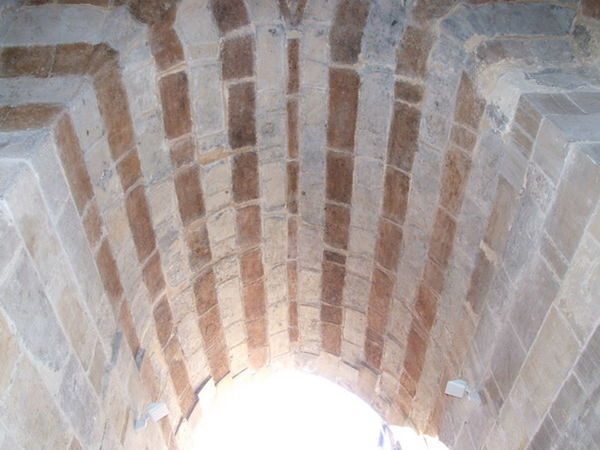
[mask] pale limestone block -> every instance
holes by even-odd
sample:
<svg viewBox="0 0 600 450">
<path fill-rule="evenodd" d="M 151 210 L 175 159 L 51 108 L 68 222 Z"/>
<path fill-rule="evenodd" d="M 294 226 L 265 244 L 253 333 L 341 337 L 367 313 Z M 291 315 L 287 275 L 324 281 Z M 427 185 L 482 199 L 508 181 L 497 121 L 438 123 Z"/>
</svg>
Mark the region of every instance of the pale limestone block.
<svg viewBox="0 0 600 450">
<path fill-rule="evenodd" d="M 228 327 L 235 323 L 244 319 L 244 313 L 241 295 L 241 286 L 238 278 L 233 278 L 217 287 L 217 295 L 220 308 L 221 317 L 224 327 Z"/>
<path fill-rule="evenodd" d="M 360 277 L 353 273 L 347 272 L 345 278 L 343 297 L 343 305 L 358 311 L 366 312 L 370 294 L 371 284 L 369 279 Z"/>
<path fill-rule="evenodd" d="M 223 258 L 232 254 L 236 253 L 238 248 L 236 243 L 236 239 L 234 236 L 230 236 L 221 241 L 214 243 L 214 245 L 211 241 L 211 249 L 213 260 Z"/>
<path fill-rule="evenodd" d="M 303 343 L 310 341 L 320 341 L 321 337 L 320 322 L 320 308 L 311 305 L 299 304 L 298 307 L 298 325 L 301 339 Z"/>
<path fill-rule="evenodd" d="M 364 342 L 359 345 L 354 344 L 343 339 L 341 346 L 341 356 L 343 361 L 355 367 L 359 367 L 364 360 Z M 352 388 L 353 388 L 357 385 L 353 385 Z M 358 376 L 358 372 L 356 375 Z"/>
<path fill-rule="evenodd" d="M 251 23 L 256 24 L 267 22 L 280 22 L 281 20 L 279 8 L 270 3 L 259 0 L 248 0 L 244 3 L 246 3 L 250 17 Z"/>
<path fill-rule="evenodd" d="M 318 305 L 321 297 L 321 273 L 301 268 L 298 274 L 298 300 L 300 303 Z"/>
<path fill-rule="evenodd" d="M 371 187 L 368 188 L 363 186 L 355 185 L 353 190 L 352 201 L 351 222 L 352 226 L 357 227 L 372 232 L 376 232 L 378 227 L 381 198 L 381 192 Z"/>
<path fill-rule="evenodd" d="M 8 270 L 8 266 L 10 262 L 17 253 L 19 247 L 23 245 L 23 243 L 16 229 L 13 221 L 5 204 L 0 203 L 0 267 L 2 268 L 0 271 L 0 279 L 2 278 L 4 273 Z"/>
<path fill-rule="evenodd" d="M 15 106 L 36 103 L 41 103 L 64 104 L 68 103 L 76 96 L 82 85 L 84 78 L 77 76 L 58 76 L 44 79 L 30 77 L 4 78 L 0 80 L 0 97 L 3 105 Z"/>
<path fill-rule="evenodd" d="M 235 222 L 236 224 L 235 212 L 232 208 L 228 208 L 208 217 L 207 221 L 207 225 L 209 236 L 211 243 L 211 248 L 213 247 L 213 243 L 218 243 L 230 238 L 235 237 Z"/>
<path fill-rule="evenodd" d="M 148 65 L 143 66 L 134 70 L 127 70 L 123 72 L 123 81 L 128 98 L 131 115 L 134 121 L 146 113 L 159 108 L 159 103 L 156 88 L 156 70 L 151 59 Z"/>
<path fill-rule="evenodd" d="M 219 261 L 214 264 L 214 271 L 216 283 L 218 285 L 222 284 L 231 279 L 240 277 L 240 271 L 238 263 L 238 258 L 234 256 L 235 257 L 225 258 Z"/>
<path fill-rule="evenodd" d="M 360 255 L 354 255 L 352 254 L 346 257 L 346 271 L 353 274 L 365 279 L 370 280 L 373 267 L 373 259 Z"/>
<path fill-rule="evenodd" d="M 225 92 L 223 92 L 220 78 L 221 74 L 221 64 L 217 62 L 207 62 L 201 64 L 192 66 L 189 72 L 190 82 L 190 98 L 192 101 L 193 117 L 197 132 L 199 136 L 205 136 L 225 129 L 226 117 L 224 116 Z"/>
<path fill-rule="evenodd" d="M 213 42 L 219 39 L 219 33 L 211 11 L 209 1 L 205 0 L 183 0 L 177 8 L 177 16 L 175 22 L 174 27 L 181 40 L 188 46 L 204 43 L 204 44 Z"/>
<path fill-rule="evenodd" d="M 289 311 L 289 306 L 287 302 L 279 302 L 268 307 L 269 329 L 269 334 L 272 335 L 278 333 L 287 329 L 289 324 L 288 325 Z"/>
<path fill-rule="evenodd" d="M 274 162 L 267 164 L 261 164 L 259 169 L 261 178 L 260 183 L 262 193 L 261 194 L 264 210 L 271 211 L 281 208 L 285 206 L 287 189 L 286 178 L 286 166 L 284 162 Z"/>
<path fill-rule="evenodd" d="M 287 299 L 287 268 L 285 264 L 281 264 L 268 269 L 266 276 L 265 284 L 267 293 L 267 301 L 269 305 L 271 305 L 280 301 Z"/>
<path fill-rule="evenodd" d="M 163 179 L 171 173 L 172 169 L 168 148 L 163 143 L 165 139 L 162 120 L 160 111 L 156 111 L 139 119 L 135 122 L 135 128 L 137 136 L 138 150 L 138 154 L 140 161 L 143 175 L 147 182 L 151 184 Z"/>
<path fill-rule="evenodd" d="M 351 343 L 358 345 L 364 345 L 364 342 L 366 330 L 366 316 L 364 313 L 345 308 L 345 314 L 343 329 L 343 339 Z"/>
<path fill-rule="evenodd" d="M 256 25 L 256 62 L 257 60 L 256 69 L 257 91 L 269 89 L 284 90 L 285 74 L 285 65 L 286 60 L 285 45 L 286 38 L 283 26 L 279 24 Z M 276 20 L 279 15 L 277 9 L 273 5 L 269 5 L 269 8 L 274 14 Z"/>
<path fill-rule="evenodd" d="M 351 225 L 349 235 L 349 241 L 348 248 L 349 252 L 357 254 L 369 258 L 373 258 L 377 237 L 376 233 L 359 228 L 353 227 Z"/>
<path fill-rule="evenodd" d="M 375 2 L 371 5 L 363 33 L 362 42 L 361 57 L 368 64 L 374 64 L 390 66 L 395 66 L 396 58 L 396 47 L 401 35 L 404 30 L 404 25 L 406 20 L 404 4 L 391 0 Z"/>
<path fill-rule="evenodd" d="M 599 313 L 600 306 L 597 296 L 600 291 L 600 246 L 589 234 L 585 234 L 573 258 L 571 265 L 566 274 L 558 295 L 556 303 L 558 308 L 563 314 L 574 331 L 580 342 L 585 342 L 592 331 Z"/>
<path fill-rule="evenodd" d="M 114 9 L 109 13 L 102 31 L 102 35 L 111 46 L 123 54 L 124 65 L 129 68 L 134 67 L 139 60 L 136 58 L 131 58 L 132 53 L 127 51 L 137 42 L 147 40 L 147 26 L 136 20 L 130 13 L 125 6 Z"/>
<path fill-rule="evenodd" d="M 18 9 L 7 12 L 0 22 L 0 28 L 4 29 L 9 28 L 3 38 L 4 45 L 12 45 L 53 44 L 79 42 L 97 43 L 101 41 L 104 22 L 109 15 L 108 11 L 100 8 L 91 8 L 84 6 L 66 6 L 62 8 L 55 8 L 50 6 L 43 7 Z"/>
<path fill-rule="evenodd" d="M 230 359 L 230 369 L 232 374 L 236 374 L 240 372 L 248 367 L 248 348 L 246 343 L 243 342 L 230 349 L 229 355 Z"/>
<path fill-rule="evenodd" d="M 289 353 L 290 349 L 290 344 L 288 330 L 284 330 L 284 331 L 274 334 L 269 337 L 271 357 L 276 358 L 282 355 Z"/>
<path fill-rule="evenodd" d="M 158 241 L 161 257 L 161 261 L 166 281 L 171 287 L 180 287 L 192 276 L 188 262 L 189 250 L 188 246 L 182 238 L 178 237 L 177 239 L 170 240 L 162 239 Z"/>
<path fill-rule="evenodd" d="M 170 177 L 148 187 L 146 191 L 146 195 L 150 209 L 153 223 L 156 224 L 155 229 L 162 225 L 163 233 L 172 233 L 178 231 L 181 227 L 181 220 L 179 215 L 177 199 L 172 178 Z M 157 235 L 157 240 L 161 240 L 163 237 Z"/>
<path fill-rule="evenodd" d="M 285 262 L 287 255 L 287 221 L 285 216 L 269 216 L 263 219 L 264 241 L 264 252 L 263 256 L 264 260 L 267 265 L 273 265 Z"/>
<path fill-rule="evenodd" d="M 4 316 L 1 312 L 0 315 L 0 352 L 3 356 L 3 363 L 0 367 L 0 395 L 2 395 L 12 382 L 14 378 L 13 374 L 16 363 L 22 351 L 19 346 L 15 331 L 11 329 Z"/>
<path fill-rule="evenodd" d="M 10 434 L 18 445 L 24 448 L 66 448 L 71 438 L 69 427 L 64 421 L 50 393 L 45 386 L 39 374 L 27 358 L 22 358 L 18 368 L 19 374 L 0 406 L 0 422 L 10 424 Z M 33 409 L 31 405 L 37 405 Z"/>
<path fill-rule="evenodd" d="M 92 148 L 86 151 L 85 155 L 85 159 L 89 174 L 92 183 L 99 208 L 103 211 L 108 209 L 122 197 L 122 189 L 120 184 L 119 177 L 113 164 L 112 160 L 106 140 L 103 138 L 96 143 Z"/>
<path fill-rule="evenodd" d="M 315 270 L 320 271 L 322 262 L 322 250 L 323 246 L 321 238 L 321 230 L 302 226 L 298 229 L 298 260 L 300 265 Z"/>
</svg>

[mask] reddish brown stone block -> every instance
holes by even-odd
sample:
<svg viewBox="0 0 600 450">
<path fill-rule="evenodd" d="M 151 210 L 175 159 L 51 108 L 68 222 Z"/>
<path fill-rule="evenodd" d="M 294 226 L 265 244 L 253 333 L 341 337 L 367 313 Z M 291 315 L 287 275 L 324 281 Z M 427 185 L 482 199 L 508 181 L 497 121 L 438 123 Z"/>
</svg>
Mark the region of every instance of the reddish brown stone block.
<svg viewBox="0 0 600 450">
<path fill-rule="evenodd" d="M 239 79 L 253 76 L 254 64 L 253 37 L 249 36 L 243 36 L 225 40 L 222 45 L 222 74 L 223 80 Z"/>
<path fill-rule="evenodd" d="M 103 233 L 103 223 L 96 203 L 97 202 L 93 201 L 89 203 L 88 202 L 88 206 L 83 216 L 82 220 L 84 228 L 90 247 L 93 248 L 97 244 Z"/>
<path fill-rule="evenodd" d="M 495 273 L 495 268 L 492 262 L 486 257 L 485 253 L 481 249 L 477 256 L 474 269 L 471 277 L 469 289 L 467 294 L 466 301 L 471 304 L 471 307 L 476 314 L 481 313 L 486 295 L 488 291 Z"/>
<path fill-rule="evenodd" d="M 255 347 L 253 348 L 249 348 L 248 357 L 249 367 L 254 370 L 258 370 L 264 367 L 268 364 L 269 355 L 269 351 L 268 347 Z"/>
<path fill-rule="evenodd" d="M 196 308 L 199 315 L 202 315 L 217 304 L 217 296 L 215 286 L 215 278 L 212 269 L 209 269 L 199 275 L 194 282 L 193 289 L 196 302 Z"/>
<path fill-rule="evenodd" d="M 465 73 L 463 73 L 460 82 L 456 98 L 457 99 L 454 116 L 455 122 L 465 125 L 473 129 L 478 129 L 480 119 L 483 113 L 486 102 L 479 97 L 475 87 L 472 82 Z"/>
<path fill-rule="evenodd" d="M 248 348 L 254 348 L 265 347 L 268 345 L 267 328 L 267 323 L 266 318 L 263 317 L 258 319 L 246 322 L 246 327 L 248 338 Z"/>
<path fill-rule="evenodd" d="M 160 254 L 156 252 L 149 258 L 143 269 L 143 276 L 145 284 L 149 292 L 152 301 L 158 297 L 165 287 L 165 283 L 162 268 Z"/>
<path fill-rule="evenodd" d="M 185 237 L 189 252 L 188 256 L 191 269 L 196 270 L 201 268 L 210 262 L 212 257 L 206 224 L 204 223 L 199 223 L 185 231 Z"/>
<path fill-rule="evenodd" d="M 383 348 L 381 344 L 375 342 L 367 339 L 365 342 L 365 357 L 367 365 L 372 369 L 376 371 L 380 370 L 382 356 L 383 352 Z"/>
<path fill-rule="evenodd" d="M 339 4 L 336 10 L 335 19 L 330 31 L 329 39 L 332 61 L 339 63 L 352 64 L 357 62 L 360 53 L 363 31 L 367 18 L 369 10 L 369 2 L 358 0 L 348 0 Z"/>
<path fill-rule="evenodd" d="M 225 34 L 235 29 L 248 25 L 248 15 L 243 0 L 211 0 L 211 5 L 214 17 L 221 34 Z"/>
<path fill-rule="evenodd" d="M 174 179 L 176 193 L 178 201 L 180 216 L 184 226 L 203 216 L 205 211 L 202 188 L 199 176 L 199 170 L 198 166 L 194 165 L 181 168 L 176 171 Z"/>
<path fill-rule="evenodd" d="M 442 209 L 438 209 L 431 239 L 429 251 L 429 257 L 442 268 L 447 267 L 448 261 L 453 248 L 453 244 L 456 227 L 455 220 L 444 211 Z"/>
<path fill-rule="evenodd" d="M 542 116 L 531 104 L 524 96 L 521 96 L 518 103 L 517 109 L 515 113 L 514 120 L 532 139 L 535 139 L 541 122 Z"/>
<path fill-rule="evenodd" d="M 255 105 L 255 86 L 253 82 L 243 82 L 229 87 L 229 92 L 228 109 L 229 113 L 228 122 L 228 133 L 230 146 L 234 149 L 249 146 L 254 146 L 256 142 Z"/>
<path fill-rule="evenodd" d="M 70 44 L 62 44 L 56 46 L 52 70 L 52 76 L 69 75 L 83 75 L 88 73 L 89 65 L 95 49 L 93 45 L 85 43 L 74 43 Z"/>
<path fill-rule="evenodd" d="M 288 62 L 288 69 L 287 92 L 289 94 L 294 94 L 298 92 L 299 88 L 299 49 L 300 45 L 299 43 L 299 39 L 289 39 L 288 42 L 287 52 Z"/>
<path fill-rule="evenodd" d="M 190 389 L 190 385 L 188 373 L 185 364 L 185 358 L 182 351 L 180 343 L 177 337 L 175 335 L 164 349 L 165 359 L 169 368 L 169 373 L 178 397 L 184 395 L 187 390 Z"/>
<path fill-rule="evenodd" d="M 163 296 L 159 302 L 155 306 L 153 313 L 156 328 L 158 339 L 162 347 L 166 347 L 173 333 L 173 319 L 170 307 L 168 302 L 167 297 Z"/>
<path fill-rule="evenodd" d="M 287 130 L 288 156 L 293 159 L 298 158 L 298 103 L 296 99 L 292 99 L 287 101 Z"/>
<path fill-rule="evenodd" d="M 353 156 L 341 153 L 329 151 L 327 154 L 327 181 L 326 190 L 327 200 L 331 200 L 337 202 L 349 204 L 351 200 L 353 179 Z"/>
<path fill-rule="evenodd" d="M 126 152 L 134 147 L 134 132 L 126 92 L 122 82 L 120 71 L 117 69 L 103 71 L 101 76 L 96 76 L 94 80 L 94 85 L 101 115 L 107 130 L 109 145 L 113 159 L 117 160 Z"/>
<path fill-rule="evenodd" d="M 403 371 L 400 377 L 400 385 L 408 394 L 411 398 L 415 396 L 416 392 L 416 381 L 409 375 L 405 372 Z"/>
<path fill-rule="evenodd" d="M 343 207 L 328 203 L 325 207 L 325 233 L 324 240 L 326 244 L 337 248 L 346 249 L 347 247 L 349 234 L 350 214 L 349 208 Z"/>
<path fill-rule="evenodd" d="M 296 299 L 297 293 L 297 263 L 294 261 L 290 261 L 287 263 L 288 291 L 288 296 L 290 300 Z"/>
<path fill-rule="evenodd" d="M 3 49 L 0 58 L 0 77 L 15 77 L 28 76 L 42 78 L 48 77 L 52 68 L 54 47 L 52 46 L 34 46 L 30 47 L 7 47 Z"/>
<path fill-rule="evenodd" d="M 427 23 L 443 16 L 456 4 L 454 0 L 420 0 L 415 6 L 413 13 L 414 18 L 421 23 Z"/>
<path fill-rule="evenodd" d="M 360 83 L 360 79 L 358 75 L 355 71 L 349 69 L 331 68 L 329 72 L 329 86 L 330 90 L 329 111 L 327 130 L 327 142 L 330 147 L 338 149 L 352 150 L 354 146 L 354 140 L 358 102 L 358 92 Z"/>
<path fill-rule="evenodd" d="M 324 250 L 323 255 L 325 261 L 328 261 L 342 265 L 344 265 L 346 261 L 346 257 L 342 254 L 332 251 L 328 250 Z"/>
<path fill-rule="evenodd" d="M 170 153 L 171 161 L 174 167 L 178 168 L 184 165 L 194 162 L 195 158 L 195 145 L 194 140 L 192 136 L 188 136 L 171 144 Z"/>
<path fill-rule="evenodd" d="M 227 348 L 223 338 L 221 338 L 214 346 L 206 351 L 211 374 L 215 381 L 216 382 L 220 381 L 229 371 L 229 361 Z"/>
<path fill-rule="evenodd" d="M 583 15 L 596 19 L 600 20 L 600 3 L 596 0 L 583 0 L 581 6 L 581 10 Z"/>
<path fill-rule="evenodd" d="M 323 350 L 329 353 L 339 356 L 341 351 L 341 330 L 339 326 L 328 323 L 321 323 L 322 338 L 322 342 Z"/>
<path fill-rule="evenodd" d="M 172 139 L 176 138 L 190 132 L 192 124 L 189 97 L 188 79 L 185 72 L 181 71 L 164 76 L 159 81 L 159 86 L 161 99 L 163 110 L 163 119 L 165 131 L 167 138 Z"/>
<path fill-rule="evenodd" d="M 288 250 L 287 259 L 297 259 L 297 219 L 294 217 L 290 217 L 288 220 Z"/>
<path fill-rule="evenodd" d="M 142 176 L 140 162 L 137 151 L 138 150 L 132 149 L 121 159 L 117 165 L 117 172 L 118 172 L 123 190 L 125 192 L 139 180 Z"/>
<path fill-rule="evenodd" d="M 409 333 L 407 340 L 407 348 L 403 367 L 405 371 L 415 382 L 419 380 L 422 372 L 427 346 L 425 341 L 416 331 L 413 327 Z"/>
<path fill-rule="evenodd" d="M 85 207 L 94 194 L 92 186 L 79 142 L 70 118 L 68 115 L 63 115 L 57 124 L 55 138 L 60 158 L 71 190 L 71 194 L 80 214 L 82 214 Z"/>
<path fill-rule="evenodd" d="M 394 284 L 394 280 L 384 272 L 376 267 L 373 271 L 373 277 L 371 287 L 369 303 L 369 312 L 372 310 L 376 311 L 385 316 L 389 310 L 389 306 L 391 301 Z"/>
<path fill-rule="evenodd" d="M 432 261 L 433 260 L 428 260 L 425 266 L 423 278 L 423 284 L 433 292 L 439 294 L 441 293 L 443 287 L 444 281 L 444 274 L 437 264 Z"/>
<path fill-rule="evenodd" d="M 505 244 L 516 209 L 518 205 L 518 192 L 513 188 L 511 184 L 501 176 L 498 181 L 494 203 L 487 225 L 483 241 L 492 249 L 496 251 L 501 251 Z"/>
<path fill-rule="evenodd" d="M 404 173 L 389 166 L 386 171 L 383 206 L 383 216 L 388 219 L 400 225 L 403 224 L 406 212 L 410 185 L 410 178 Z"/>
<path fill-rule="evenodd" d="M 199 321 L 200 330 L 204 340 L 205 348 L 209 348 L 220 339 L 222 332 L 222 327 L 218 305 L 210 309 L 201 315 Z"/>
<path fill-rule="evenodd" d="M 259 244 L 261 239 L 261 228 L 260 207 L 255 205 L 237 209 L 237 216 L 236 220 L 237 226 L 237 243 L 239 247 L 244 248 L 250 247 Z"/>
<path fill-rule="evenodd" d="M 297 161 L 293 161 L 287 163 L 287 197 L 286 201 L 289 214 L 297 214 L 298 210 L 298 177 L 299 167 Z"/>
<path fill-rule="evenodd" d="M 422 328 L 429 332 L 434 323 L 437 311 L 437 300 L 435 296 L 426 286 L 422 284 L 419 289 L 415 305 L 415 309 Z"/>
<path fill-rule="evenodd" d="M 394 111 L 388 144 L 388 150 L 387 163 L 396 167 L 408 173 L 411 173 L 414 156 L 417 150 L 417 142 L 421 115 L 419 110 L 403 103 L 396 103 L 394 106 Z"/>
<path fill-rule="evenodd" d="M 338 325 L 342 324 L 343 311 L 341 307 L 325 304 L 321 304 L 321 310 L 320 315 L 321 321 L 330 323 Z"/>
<path fill-rule="evenodd" d="M 259 187 L 258 158 L 256 152 L 246 152 L 235 156 L 233 162 L 232 180 L 233 188 L 233 198 L 235 202 L 243 202 L 259 198 Z"/>
<path fill-rule="evenodd" d="M 453 125 L 451 132 L 450 139 L 451 143 L 452 143 L 466 151 L 467 153 L 471 153 L 476 143 L 477 135 L 476 135 L 467 129 L 459 125 Z"/>
<path fill-rule="evenodd" d="M 299 337 L 299 331 L 297 327 L 290 327 L 288 331 L 289 338 L 291 343 L 295 343 L 298 341 Z"/>
<path fill-rule="evenodd" d="M 96 263 L 103 285 L 104 289 L 113 308 L 116 308 L 120 302 L 123 291 L 117 266 L 109 243 L 107 239 L 104 239 L 101 244 L 96 255 Z"/>
<path fill-rule="evenodd" d="M 103 43 L 93 46 L 93 51 L 89 63 L 87 72 L 96 77 L 102 77 L 108 74 L 108 72 L 113 71 L 120 73 L 119 64 L 119 53 L 115 50 L 106 44 Z"/>
<path fill-rule="evenodd" d="M 413 104 L 417 104 L 423 99 L 424 93 L 424 88 L 421 84 L 416 84 L 406 81 L 400 80 L 395 83 L 394 95 L 396 100 L 401 100 Z"/>
<path fill-rule="evenodd" d="M 373 342 L 383 345 L 383 336 L 385 332 L 385 328 L 387 323 L 387 319 L 384 315 L 370 309 L 367 313 L 367 322 L 366 339 Z"/>
<path fill-rule="evenodd" d="M 150 30 L 150 47 L 158 69 L 162 71 L 169 69 L 184 60 L 184 54 L 181 42 L 172 26 L 169 22 L 162 21 L 153 25 Z"/>
<path fill-rule="evenodd" d="M 440 191 L 440 203 L 448 212 L 456 217 L 461 209 L 465 189 L 471 166 L 470 158 L 461 151 L 456 148 L 450 148 L 446 154 Z"/>
<path fill-rule="evenodd" d="M 54 120 L 62 111 L 62 107 L 58 105 L 48 104 L 29 104 L 13 107 L 0 107 L 0 131 L 17 131 L 42 128 L 50 125 Z"/>
<path fill-rule="evenodd" d="M 259 281 L 252 284 L 244 285 L 243 290 L 243 297 L 245 316 L 247 320 L 252 320 L 260 318 L 266 314 L 264 285 L 262 281 Z"/>
<path fill-rule="evenodd" d="M 380 220 L 379 229 L 375 259 L 377 263 L 388 270 L 395 271 L 396 269 L 400 253 L 402 238 L 402 229 L 393 223 L 386 220 Z"/>
<path fill-rule="evenodd" d="M 510 134 L 511 140 L 523 155 L 528 159 L 532 151 L 533 145 L 533 141 L 517 126 L 513 126 Z"/>
<path fill-rule="evenodd" d="M 342 304 L 342 298 L 345 276 L 345 267 L 340 265 L 325 261 L 323 262 L 322 283 L 322 303 L 339 306 Z"/>
<path fill-rule="evenodd" d="M 241 273 L 242 281 L 245 283 L 249 283 L 253 282 L 257 280 L 263 276 L 263 272 L 262 255 L 260 248 L 251 251 L 245 254 L 240 257 Z"/>
<path fill-rule="evenodd" d="M 140 343 L 135 328 L 132 316 L 126 301 L 123 301 L 121 305 L 119 316 L 119 322 L 122 328 L 127 341 L 133 356 L 135 357 L 140 347 Z"/>
<path fill-rule="evenodd" d="M 433 36 L 426 30 L 412 26 L 408 26 L 405 30 L 402 38 L 400 48 L 397 53 L 397 60 L 396 73 L 418 78 L 424 78 L 427 70 L 427 62 L 428 56 L 433 44 L 434 40 Z"/>
<path fill-rule="evenodd" d="M 156 246 L 155 236 L 144 188 L 143 186 L 138 186 L 129 193 L 126 197 L 126 206 L 128 218 L 132 234 L 139 260 L 144 261 L 154 250 Z"/>
<path fill-rule="evenodd" d="M 297 302 L 290 302 L 289 311 L 289 320 L 290 326 L 295 327 L 299 326 L 298 325 L 298 313 Z"/>
</svg>

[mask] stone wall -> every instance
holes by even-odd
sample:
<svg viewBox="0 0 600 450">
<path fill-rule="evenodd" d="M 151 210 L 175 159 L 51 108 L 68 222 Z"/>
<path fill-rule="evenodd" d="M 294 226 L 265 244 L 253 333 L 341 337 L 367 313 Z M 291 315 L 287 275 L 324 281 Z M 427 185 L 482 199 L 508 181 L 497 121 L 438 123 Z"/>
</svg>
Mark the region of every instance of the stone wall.
<svg viewBox="0 0 600 450">
<path fill-rule="evenodd" d="M 198 413 L 195 392 L 211 376 L 216 382 L 265 366 L 293 366 L 327 376 L 363 397 L 390 422 L 438 435 L 452 448 L 564 448 L 570 441 L 597 442 L 598 339 L 600 140 L 596 124 L 600 113 L 600 12 L 592 0 L 551 2 L 345 1 L 182 0 L 178 2 L 101 0 L 76 2 L 15 0 L 0 8 L 0 346 L 6 362 L 0 369 L 0 447 L 184 447 Z M 152 401 L 166 401 L 171 415 L 142 433 L 133 432 L 132 421 Z M 462 377 L 482 393 L 483 405 L 448 399 L 442 392 L 447 380 Z"/>
</svg>

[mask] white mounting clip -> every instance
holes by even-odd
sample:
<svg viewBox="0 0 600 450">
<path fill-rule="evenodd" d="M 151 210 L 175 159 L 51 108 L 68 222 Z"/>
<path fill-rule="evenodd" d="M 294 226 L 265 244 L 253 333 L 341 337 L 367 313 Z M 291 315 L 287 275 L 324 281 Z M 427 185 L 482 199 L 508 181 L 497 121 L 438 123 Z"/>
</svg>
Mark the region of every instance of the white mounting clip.
<svg viewBox="0 0 600 450">
<path fill-rule="evenodd" d="M 458 398 L 463 398 L 466 393 L 468 398 L 478 404 L 480 404 L 481 400 L 479 394 L 468 386 L 467 382 L 463 380 L 451 380 L 447 382 L 445 390 L 445 394 Z"/>
<path fill-rule="evenodd" d="M 134 421 L 134 430 L 139 431 L 144 429 L 147 427 L 148 419 L 151 418 L 155 422 L 160 420 L 169 414 L 168 408 L 165 403 L 151 403 L 148 407 L 144 413 L 140 417 Z"/>
</svg>

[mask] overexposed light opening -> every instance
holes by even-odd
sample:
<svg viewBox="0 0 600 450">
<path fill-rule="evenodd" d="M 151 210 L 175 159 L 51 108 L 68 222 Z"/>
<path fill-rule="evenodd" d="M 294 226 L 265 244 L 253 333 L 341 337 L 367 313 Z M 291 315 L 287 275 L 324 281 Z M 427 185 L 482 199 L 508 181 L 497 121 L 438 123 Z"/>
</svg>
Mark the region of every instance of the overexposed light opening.
<svg viewBox="0 0 600 450">
<path fill-rule="evenodd" d="M 214 399 L 200 399 L 202 416 L 192 436 L 192 449 L 213 450 L 253 449 L 268 450 L 390 450 L 394 449 L 393 437 L 385 431 L 381 417 L 362 399 L 326 379 L 297 371 L 283 370 L 273 373 L 267 372 L 240 378 L 224 386 L 219 384 Z M 425 447 L 406 441 L 401 450 L 441 449 L 446 447 L 429 447 L 424 439 L 413 433 L 409 438 Z"/>
</svg>

